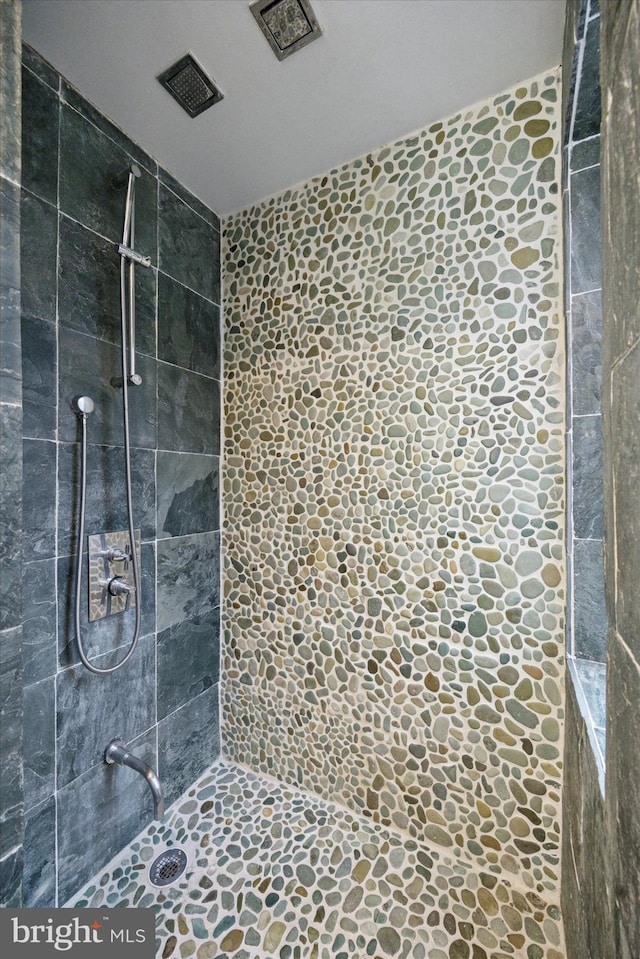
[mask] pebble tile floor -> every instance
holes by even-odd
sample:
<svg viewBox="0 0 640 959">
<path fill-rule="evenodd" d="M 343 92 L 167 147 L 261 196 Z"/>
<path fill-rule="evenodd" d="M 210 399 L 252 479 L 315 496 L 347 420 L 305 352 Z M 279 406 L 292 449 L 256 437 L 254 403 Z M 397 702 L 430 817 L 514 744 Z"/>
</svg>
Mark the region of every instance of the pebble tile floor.
<svg viewBox="0 0 640 959">
<path fill-rule="evenodd" d="M 206 772 L 170 809 L 163 824 L 154 823 L 67 903 L 78 907 L 157 907 L 157 957 L 210 959 L 347 959 L 398 957 L 411 959 L 564 959 L 558 906 L 544 902 L 534 891 L 514 888 L 507 880 L 474 870 L 469 862 L 374 824 L 345 809 L 221 760 Z M 150 863 L 171 845 L 184 848 L 189 858 L 186 872 L 172 885 L 158 890 L 147 877 Z"/>
</svg>

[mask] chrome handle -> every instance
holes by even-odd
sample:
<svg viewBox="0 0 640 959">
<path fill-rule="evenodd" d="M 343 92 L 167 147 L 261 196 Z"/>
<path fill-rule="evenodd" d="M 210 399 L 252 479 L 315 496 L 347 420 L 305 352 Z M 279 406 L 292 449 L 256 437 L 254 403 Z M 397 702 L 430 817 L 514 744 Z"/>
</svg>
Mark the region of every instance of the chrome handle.
<svg viewBox="0 0 640 959">
<path fill-rule="evenodd" d="M 135 592 L 135 587 L 128 583 L 121 577 L 115 575 L 108 583 L 107 588 L 109 593 L 114 596 L 129 594 Z"/>
</svg>

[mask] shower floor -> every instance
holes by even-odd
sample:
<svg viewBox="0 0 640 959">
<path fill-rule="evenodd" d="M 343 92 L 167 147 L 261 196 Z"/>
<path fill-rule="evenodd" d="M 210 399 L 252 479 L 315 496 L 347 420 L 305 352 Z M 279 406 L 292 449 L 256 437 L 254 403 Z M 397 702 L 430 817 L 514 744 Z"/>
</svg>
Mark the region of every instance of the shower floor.
<svg viewBox="0 0 640 959">
<path fill-rule="evenodd" d="M 474 871 L 470 863 L 382 828 L 345 809 L 253 773 L 222 760 L 198 780 L 170 810 L 163 825 L 154 823 L 92 880 L 66 905 L 112 907 L 157 906 L 157 957 L 183 959 L 349 959 L 399 957 L 407 959 L 564 959 L 558 906 L 546 904 L 535 892 L 515 889 L 503 878 Z M 148 868 L 159 853 L 172 846 L 181 846 L 190 857 L 186 872 L 173 885 L 158 889 L 149 882 Z"/>
</svg>

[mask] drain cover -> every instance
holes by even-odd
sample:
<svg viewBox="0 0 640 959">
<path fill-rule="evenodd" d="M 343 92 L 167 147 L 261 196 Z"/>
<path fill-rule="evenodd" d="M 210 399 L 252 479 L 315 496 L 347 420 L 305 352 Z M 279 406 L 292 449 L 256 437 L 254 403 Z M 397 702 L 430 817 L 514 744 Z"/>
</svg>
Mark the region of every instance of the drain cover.
<svg viewBox="0 0 640 959">
<path fill-rule="evenodd" d="M 170 885 L 176 881 L 185 871 L 187 863 L 187 854 L 180 848 L 175 848 L 169 849 L 162 853 L 154 860 L 149 869 L 149 877 L 152 884 L 156 886 L 165 886 Z"/>
</svg>

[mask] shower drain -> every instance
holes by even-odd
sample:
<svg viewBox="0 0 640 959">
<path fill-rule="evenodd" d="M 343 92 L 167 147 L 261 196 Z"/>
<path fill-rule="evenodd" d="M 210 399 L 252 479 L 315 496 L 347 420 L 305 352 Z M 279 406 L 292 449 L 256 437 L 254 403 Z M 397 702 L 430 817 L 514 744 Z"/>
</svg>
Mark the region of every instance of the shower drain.
<svg viewBox="0 0 640 959">
<path fill-rule="evenodd" d="M 156 886 L 165 886 L 173 884 L 185 871 L 187 864 L 187 856 L 183 849 L 175 847 L 167 850 L 159 855 L 153 862 L 149 868 L 149 878 L 152 884 Z"/>
</svg>

